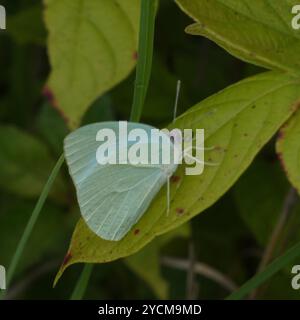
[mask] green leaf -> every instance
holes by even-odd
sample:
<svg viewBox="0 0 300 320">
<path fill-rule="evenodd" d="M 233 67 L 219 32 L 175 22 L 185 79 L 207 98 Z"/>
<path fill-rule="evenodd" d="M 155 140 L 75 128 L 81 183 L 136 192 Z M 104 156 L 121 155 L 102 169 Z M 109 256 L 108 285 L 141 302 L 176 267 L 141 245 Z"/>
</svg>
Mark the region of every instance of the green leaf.
<svg viewBox="0 0 300 320">
<path fill-rule="evenodd" d="M 300 194 L 300 157 L 299 159 L 300 151 L 300 112 L 298 111 L 287 123 L 281 130 L 277 143 L 276 148 L 282 164 L 287 176 L 291 183 L 298 191 Z M 298 107 L 300 106 L 298 103 Z"/>
<path fill-rule="evenodd" d="M 148 245 L 142 250 L 135 254 L 129 257 L 124 260 L 127 265 L 131 269 L 147 283 L 148 283 L 159 299 L 168 299 L 168 287 L 167 283 L 164 279 L 161 274 L 160 261 L 160 252 L 163 246 L 172 240 L 177 237 L 186 237 L 189 235 L 190 231 L 189 225 L 186 224 L 181 227 L 157 239 Z"/>
<path fill-rule="evenodd" d="M 49 175 L 55 163 L 51 157 L 45 145 L 34 137 L 12 126 L 0 126 L 0 147 L 1 151 L 0 156 L 0 188 L 19 195 L 25 197 L 33 198 L 39 196 Z M 61 176 L 58 177 L 50 195 L 55 199 L 59 201 L 65 201 L 66 189 L 65 183 Z"/>
<path fill-rule="evenodd" d="M 294 0 L 281 0 L 276 2 L 268 0 L 253 1 L 243 0 L 199 0 L 195 1 L 185 0 L 176 0 L 181 9 L 197 22 L 186 28 L 186 32 L 191 34 L 204 36 L 210 39 L 238 58 L 251 63 L 271 69 L 290 72 L 295 74 L 299 74 L 300 66 L 299 58 L 300 52 L 300 33 L 292 28 L 291 23 L 293 16 L 291 12 L 293 6 L 300 1 Z"/>
<path fill-rule="evenodd" d="M 76 127 L 87 109 L 96 98 L 111 88 L 127 76 L 133 68 L 136 62 L 136 57 L 139 11 L 139 0 L 92 0 L 88 1 L 76 0 L 45 0 L 46 8 L 46 23 L 49 33 L 48 46 L 52 71 L 49 81 L 49 86 L 54 98 L 54 103 L 61 111 L 71 127 Z"/>
<path fill-rule="evenodd" d="M 135 253 L 157 236 L 165 233 L 187 221 L 213 204 L 229 189 L 250 164 L 257 153 L 291 115 L 294 111 L 295 101 L 300 98 L 299 87 L 299 80 L 287 75 L 272 72 L 268 72 L 242 81 L 212 96 L 191 108 L 174 122 L 171 127 L 195 129 L 204 127 L 205 131 L 206 146 L 215 146 L 214 150 L 206 152 L 206 161 L 220 164 L 216 166 L 207 166 L 201 176 L 186 176 L 184 164 L 180 166 L 171 184 L 171 207 L 168 216 L 166 212 L 166 188 L 162 189 L 148 210 L 132 230 L 122 241 L 116 242 L 103 240 L 90 231 L 82 219 L 77 223 L 71 242 L 68 255 L 57 277 L 59 278 L 68 265 L 79 262 L 92 262 L 97 263 L 108 262 Z"/>
</svg>

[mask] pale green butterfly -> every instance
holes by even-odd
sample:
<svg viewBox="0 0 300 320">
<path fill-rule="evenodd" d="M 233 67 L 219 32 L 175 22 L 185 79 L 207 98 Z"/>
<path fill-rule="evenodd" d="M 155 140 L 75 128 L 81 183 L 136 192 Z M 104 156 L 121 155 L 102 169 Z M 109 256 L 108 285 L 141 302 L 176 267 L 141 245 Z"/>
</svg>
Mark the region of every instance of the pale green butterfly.
<svg viewBox="0 0 300 320">
<path fill-rule="evenodd" d="M 88 125 L 80 128 L 70 134 L 65 138 L 64 145 L 65 155 L 69 170 L 75 185 L 79 204 L 82 216 L 91 230 L 103 239 L 114 241 L 121 240 L 139 220 L 145 212 L 153 199 L 165 183 L 169 181 L 170 176 L 177 170 L 176 160 L 172 159 L 174 145 L 169 136 L 165 135 L 160 136 L 161 140 L 154 142 L 150 140 L 138 142 L 149 148 L 148 153 L 150 158 L 151 150 L 155 143 L 159 143 L 158 149 L 160 154 L 164 147 L 171 151 L 170 164 L 164 164 L 160 156 L 158 164 L 100 164 L 96 157 L 97 151 L 101 145 L 96 139 L 99 129 L 112 129 L 116 136 L 115 147 L 116 153 L 108 156 L 119 158 L 120 153 L 125 154 L 138 141 L 129 141 L 125 144 L 119 140 L 119 122 L 104 122 Z M 128 122 L 128 132 L 135 129 L 143 129 L 151 138 L 151 130 L 156 128 L 144 124 Z"/>
</svg>

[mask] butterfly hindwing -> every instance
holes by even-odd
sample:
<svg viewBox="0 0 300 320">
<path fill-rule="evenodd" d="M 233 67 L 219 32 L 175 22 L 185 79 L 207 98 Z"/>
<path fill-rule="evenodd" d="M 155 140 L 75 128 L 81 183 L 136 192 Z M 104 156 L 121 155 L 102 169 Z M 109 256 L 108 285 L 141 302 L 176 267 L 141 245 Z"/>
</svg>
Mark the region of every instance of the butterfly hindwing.
<svg viewBox="0 0 300 320">
<path fill-rule="evenodd" d="M 131 168 L 125 165 L 115 166 L 110 165 L 105 171 L 101 170 L 93 175 L 95 180 L 102 181 L 101 186 L 95 190 L 93 181 L 88 179 L 83 182 L 77 191 L 80 206 L 82 214 L 90 228 L 98 235 L 103 238 L 109 240 L 120 240 L 131 228 L 138 220 L 144 212 L 144 208 L 147 207 L 164 182 L 160 170 L 156 168 Z M 93 190 L 93 192 L 85 192 L 86 189 Z"/>
</svg>

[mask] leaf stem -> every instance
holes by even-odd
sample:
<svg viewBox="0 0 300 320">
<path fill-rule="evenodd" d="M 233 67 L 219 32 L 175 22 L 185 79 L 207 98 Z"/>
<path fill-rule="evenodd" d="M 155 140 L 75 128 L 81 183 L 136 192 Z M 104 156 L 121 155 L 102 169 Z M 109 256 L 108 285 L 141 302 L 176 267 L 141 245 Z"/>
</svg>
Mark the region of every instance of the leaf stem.
<svg viewBox="0 0 300 320">
<path fill-rule="evenodd" d="M 189 245 L 189 255 L 188 264 L 189 262 L 187 273 L 186 295 L 187 300 L 195 300 L 197 299 L 198 291 L 198 287 L 196 281 L 196 272 L 195 267 L 196 263 L 195 250 L 193 242 L 191 238 Z"/>
<path fill-rule="evenodd" d="M 230 292 L 236 290 L 237 288 L 236 284 L 229 278 L 227 276 L 211 266 L 204 263 L 195 261 L 194 269 L 195 273 L 205 277 L 212 280 L 217 283 L 224 288 L 230 291 Z M 188 260 L 170 257 L 168 256 L 163 256 L 161 260 L 162 264 L 165 266 L 171 267 L 179 270 L 183 270 L 188 271 L 190 267 L 190 261 Z"/>
<path fill-rule="evenodd" d="M 6 282 L 6 286 L 9 287 L 10 284 L 14 275 L 19 262 L 22 256 L 23 252 L 31 234 L 39 216 L 45 202 L 47 198 L 51 188 L 55 180 L 64 161 L 64 155 L 61 155 L 55 166 L 52 171 L 45 185 L 33 211 L 23 233 L 13 257 L 10 265 L 8 271 Z"/>
<path fill-rule="evenodd" d="M 151 72 L 152 64 L 153 48 L 154 36 L 155 24 L 155 20 L 157 5 L 157 0 L 141 0 L 140 28 L 139 36 L 138 57 L 136 71 L 136 76 L 134 88 L 134 92 L 133 103 L 131 111 L 130 120 L 133 122 L 139 122 L 141 117 L 143 107 L 149 83 Z"/>
</svg>

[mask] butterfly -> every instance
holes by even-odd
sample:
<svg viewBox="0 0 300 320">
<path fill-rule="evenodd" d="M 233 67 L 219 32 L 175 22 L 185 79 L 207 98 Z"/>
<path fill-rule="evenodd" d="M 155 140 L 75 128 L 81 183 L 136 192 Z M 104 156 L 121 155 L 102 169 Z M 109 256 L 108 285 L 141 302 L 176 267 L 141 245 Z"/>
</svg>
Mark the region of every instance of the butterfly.
<svg viewBox="0 0 300 320">
<path fill-rule="evenodd" d="M 169 179 L 176 170 L 178 166 L 172 157 L 174 150 L 173 142 L 167 134 L 160 135 L 161 141 L 156 135 L 152 136 L 154 127 L 140 123 L 126 122 L 128 133 L 143 129 L 149 139 L 134 140 L 120 135 L 120 122 L 108 122 L 96 123 L 81 127 L 67 136 L 64 141 L 64 151 L 70 174 L 76 188 L 77 198 L 82 216 L 89 228 L 100 237 L 106 240 L 115 241 L 121 240 L 139 220 L 147 210 L 155 196 L 166 183 L 169 191 Z M 154 164 L 150 162 L 146 163 L 132 163 L 120 160 L 126 158 L 129 153 L 140 148 L 147 148 L 149 161 L 152 149 L 159 152 L 158 162 Z M 104 130 L 115 133 L 115 139 L 98 142 L 99 132 L 108 132 Z M 164 150 L 170 150 L 170 163 L 164 163 L 161 156 Z M 117 163 L 112 163 L 111 159 L 120 161 Z M 101 152 L 107 147 L 107 152 Z"/>
</svg>

